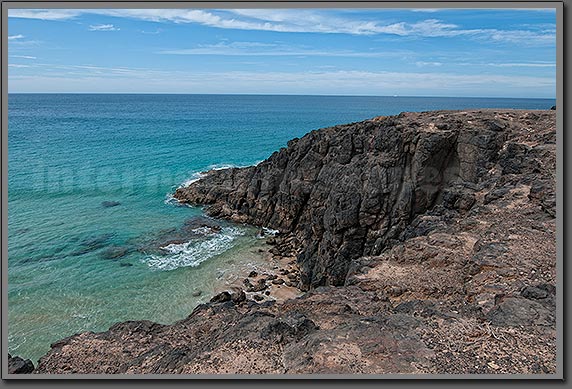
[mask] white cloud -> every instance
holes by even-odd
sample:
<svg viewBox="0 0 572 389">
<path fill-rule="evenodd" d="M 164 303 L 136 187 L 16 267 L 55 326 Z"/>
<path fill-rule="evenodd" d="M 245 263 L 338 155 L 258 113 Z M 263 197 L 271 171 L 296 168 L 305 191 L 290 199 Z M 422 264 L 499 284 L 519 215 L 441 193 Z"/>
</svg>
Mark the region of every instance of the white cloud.
<svg viewBox="0 0 572 389">
<path fill-rule="evenodd" d="M 489 66 L 500 67 L 556 67 L 556 63 L 551 63 L 545 62 L 547 63 L 490 63 L 486 64 Z"/>
<path fill-rule="evenodd" d="M 81 10 L 59 9 L 8 9 L 8 17 L 19 18 L 35 19 L 48 20 L 65 20 L 74 18 L 84 13 L 89 13 L 88 10 Z"/>
<path fill-rule="evenodd" d="M 121 30 L 112 24 L 100 24 L 98 25 L 90 25 L 89 28 L 90 31 L 116 31 Z"/>
<path fill-rule="evenodd" d="M 26 68 L 30 67 L 29 65 L 19 64 L 8 64 L 9 67 L 18 68 Z"/>
<path fill-rule="evenodd" d="M 24 36 L 20 34 L 16 35 L 8 36 L 8 40 L 13 40 L 20 39 L 24 38 Z"/>
<path fill-rule="evenodd" d="M 44 71 L 37 76 L 10 73 L 9 78 L 10 90 L 16 92 L 32 92 L 36 91 L 69 92 L 198 93 L 264 93 L 309 94 L 427 95 L 462 96 L 554 96 L 555 77 L 478 74 L 474 75 L 452 74 L 445 72 L 438 73 L 420 72 L 402 72 L 334 71 L 330 70 L 297 72 L 262 72 L 246 71 L 212 72 L 172 71 L 140 68 L 108 67 L 88 65 L 53 65 L 50 71 Z M 142 79 L 146 82 L 133 82 Z"/>
<path fill-rule="evenodd" d="M 493 40 L 519 44 L 517 43 L 531 44 L 538 43 L 555 44 L 555 30 L 547 30 L 536 32 L 537 31 L 517 30 L 489 30 L 488 36 Z"/>
<path fill-rule="evenodd" d="M 416 66 L 420 67 L 431 66 L 440 66 L 444 65 L 440 62 L 433 62 L 417 61 L 416 64 Z"/>
<path fill-rule="evenodd" d="M 530 44 L 555 44 L 555 31 L 510 30 L 488 29 L 464 29 L 460 26 L 435 19 L 429 19 L 413 23 L 403 22 L 384 24 L 378 21 L 362 20 L 336 16 L 327 11 L 305 10 L 234 9 L 230 10 L 164 9 L 94 9 L 90 10 L 9 10 L 9 17 L 29 18 L 51 20 L 61 20 L 72 19 L 84 13 L 95 14 L 157 22 L 194 23 L 217 28 L 282 32 L 339 33 L 358 35 L 388 34 L 392 35 L 416 37 L 456 37 L 463 36 L 487 39 L 499 42 Z M 416 9 L 417 12 L 430 12 L 429 9 Z"/>
<path fill-rule="evenodd" d="M 11 57 L 15 58 L 26 59 L 30 59 L 34 60 L 38 58 L 34 56 L 20 55 L 11 55 Z"/>
<path fill-rule="evenodd" d="M 393 34 L 403 36 L 441 37 L 446 36 L 466 35 L 468 30 L 459 30 L 457 25 L 448 23 L 443 23 L 442 21 L 435 19 L 429 19 L 420 22 L 410 23 L 401 22 L 383 26 L 376 27 L 376 32 L 379 33 Z"/>
<path fill-rule="evenodd" d="M 155 35 L 160 34 L 162 31 L 162 29 L 157 29 L 153 31 L 140 30 L 140 33 L 144 34 L 148 34 Z"/>
<path fill-rule="evenodd" d="M 208 55 L 231 56 L 310 56 L 333 57 L 350 57 L 373 58 L 393 57 L 414 54 L 411 52 L 401 50 L 388 52 L 380 51 L 327 50 L 322 49 L 318 50 L 306 47 L 302 47 L 273 43 L 251 42 L 238 42 L 221 42 L 216 44 L 206 45 L 200 45 L 196 47 L 190 48 L 163 50 L 158 52 L 160 54 L 183 55 Z"/>
</svg>

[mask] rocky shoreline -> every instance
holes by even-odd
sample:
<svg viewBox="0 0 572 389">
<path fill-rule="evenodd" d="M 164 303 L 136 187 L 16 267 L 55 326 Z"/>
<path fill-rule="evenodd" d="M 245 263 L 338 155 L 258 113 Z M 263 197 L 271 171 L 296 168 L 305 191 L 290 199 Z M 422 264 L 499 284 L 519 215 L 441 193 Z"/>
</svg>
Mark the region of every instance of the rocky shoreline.
<svg viewBox="0 0 572 389">
<path fill-rule="evenodd" d="M 299 297 L 303 292 L 299 289 L 300 273 L 296 261 L 296 252 L 299 251 L 292 238 L 276 237 L 272 236 L 265 239 L 268 250 L 258 249 L 264 252 L 268 266 L 258 270 L 253 270 L 246 274 L 241 274 L 235 282 L 228 285 L 213 296 L 209 302 L 218 303 L 232 301 L 236 303 L 242 303 L 248 299 L 258 302 L 282 302 L 289 299 Z"/>
<path fill-rule="evenodd" d="M 555 288 L 556 248 L 556 136 L 555 111 L 480 110 L 407 113 L 317 130 L 293 141 L 257 166 L 212 171 L 188 187 L 177 190 L 175 197 L 181 202 L 204 205 L 209 216 L 279 230 L 278 236 L 269 240 L 269 252 L 279 264 L 277 271 L 251 275 L 197 308 L 185 319 L 168 326 L 145 321 L 119 323 L 102 333 L 86 332 L 58 341 L 40 361 L 34 373 L 47 374 L 89 373 L 260 374 L 355 373 L 360 374 L 410 373 L 459 373 L 552 374 L 556 368 Z"/>
</svg>

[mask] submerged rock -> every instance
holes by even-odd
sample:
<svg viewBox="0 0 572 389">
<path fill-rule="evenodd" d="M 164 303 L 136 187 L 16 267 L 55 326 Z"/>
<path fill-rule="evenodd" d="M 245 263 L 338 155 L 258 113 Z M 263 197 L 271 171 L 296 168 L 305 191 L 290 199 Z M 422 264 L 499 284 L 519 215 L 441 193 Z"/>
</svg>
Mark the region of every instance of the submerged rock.
<svg viewBox="0 0 572 389">
<path fill-rule="evenodd" d="M 121 258 L 127 255 L 130 251 L 131 250 L 127 247 L 121 246 L 111 246 L 106 249 L 101 253 L 101 257 L 104 259 L 116 259 Z"/>
<path fill-rule="evenodd" d="M 85 238 L 79 241 L 80 248 L 71 253 L 72 256 L 77 256 L 85 254 L 94 251 L 98 250 L 106 246 L 109 241 L 115 235 L 110 233 L 102 234 Z"/>
<path fill-rule="evenodd" d="M 222 228 L 221 222 L 213 219 L 201 216 L 197 216 L 186 220 L 180 227 L 174 227 L 162 230 L 151 236 L 147 235 L 135 239 L 131 239 L 128 244 L 135 246 L 137 251 L 145 253 L 154 253 L 161 254 L 164 247 L 174 244 L 183 244 L 193 240 L 200 240 L 221 232 Z"/>
<path fill-rule="evenodd" d="M 102 207 L 106 208 L 115 207 L 121 205 L 121 203 L 117 201 L 104 201 L 101 203 Z"/>
</svg>

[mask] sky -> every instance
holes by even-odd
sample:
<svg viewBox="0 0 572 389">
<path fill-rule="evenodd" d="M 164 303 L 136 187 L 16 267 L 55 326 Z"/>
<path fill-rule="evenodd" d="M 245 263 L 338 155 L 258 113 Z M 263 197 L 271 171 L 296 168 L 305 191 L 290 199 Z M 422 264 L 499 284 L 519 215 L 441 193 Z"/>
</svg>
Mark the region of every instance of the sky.
<svg viewBox="0 0 572 389">
<path fill-rule="evenodd" d="M 438 96 L 555 98 L 556 89 L 556 13 L 552 9 L 210 9 L 10 9 L 8 14 L 9 92 L 68 93 L 193 93 Z"/>
</svg>

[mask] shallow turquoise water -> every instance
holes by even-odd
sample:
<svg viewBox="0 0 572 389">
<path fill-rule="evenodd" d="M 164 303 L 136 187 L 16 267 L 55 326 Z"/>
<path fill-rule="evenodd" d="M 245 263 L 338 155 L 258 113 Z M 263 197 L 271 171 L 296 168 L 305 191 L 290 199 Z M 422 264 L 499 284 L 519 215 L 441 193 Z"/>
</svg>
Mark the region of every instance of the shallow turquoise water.
<svg viewBox="0 0 572 389">
<path fill-rule="evenodd" d="M 371 97 L 194 95 L 105 95 L 9 94 L 8 160 L 9 350 L 15 354 L 35 360 L 48 350 L 51 342 L 81 331 L 102 331 L 117 321 L 144 319 L 167 323 L 186 317 L 197 304 L 208 299 L 209 294 L 239 271 L 260 265 L 255 229 L 223 223 L 221 232 L 198 232 L 195 240 L 174 242 L 185 222 L 201 216 L 201 209 L 173 205 L 168 199 L 175 188 L 201 171 L 214 167 L 251 165 L 266 158 L 289 140 L 317 128 L 402 112 L 441 109 L 496 108 L 548 109 L 555 100 L 537 99 L 494 99 Z M 118 258 L 105 259 L 110 250 L 126 250 Z M 112 207 L 101 206 L 104 201 L 117 201 L 119 205 Z M 204 292 L 199 298 L 192 295 L 197 289 Z"/>
</svg>

